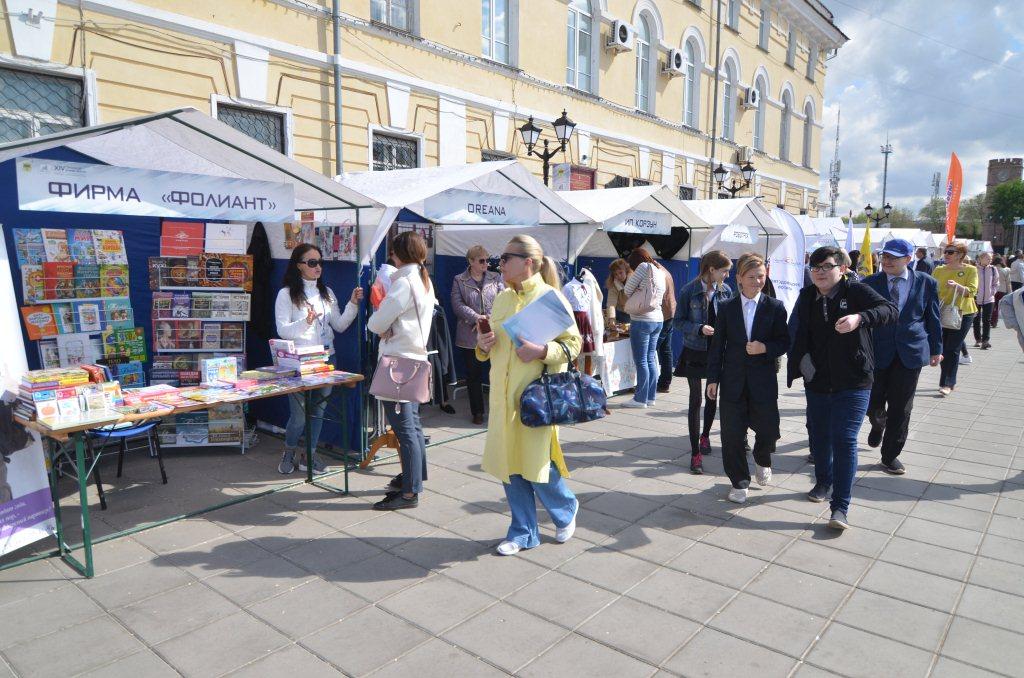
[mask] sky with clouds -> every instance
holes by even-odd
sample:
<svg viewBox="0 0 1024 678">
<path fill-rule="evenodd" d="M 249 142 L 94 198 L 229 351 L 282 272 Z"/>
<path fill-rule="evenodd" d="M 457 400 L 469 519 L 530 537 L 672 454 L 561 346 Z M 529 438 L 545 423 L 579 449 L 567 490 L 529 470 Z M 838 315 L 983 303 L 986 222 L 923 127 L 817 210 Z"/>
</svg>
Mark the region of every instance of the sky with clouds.
<svg viewBox="0 0 1024 678">
<path fill-rule="evenodd" d="M 850 41 L 828 62 L 821 154 L 822 201 L 828 197 L 828 166 L 834 154 L 836 123 L 841 110 L 840 153 L 842 168 L 837 214 L 858 213 L 866 203 L 878 206 L 882 193 L 882 147 L 887 131 L 893 152 L 889 157 L 887 198 L 892 205 L 917 210 L 930 199 L 932 174 L 942 172 L 940 195 L 944 195 L 950 153 L 955 150 L 964 168 L 963 199 L 984 191 L 988 159 L 1024 156 L 1024 0 L 823 0 Z"/>
</svg>

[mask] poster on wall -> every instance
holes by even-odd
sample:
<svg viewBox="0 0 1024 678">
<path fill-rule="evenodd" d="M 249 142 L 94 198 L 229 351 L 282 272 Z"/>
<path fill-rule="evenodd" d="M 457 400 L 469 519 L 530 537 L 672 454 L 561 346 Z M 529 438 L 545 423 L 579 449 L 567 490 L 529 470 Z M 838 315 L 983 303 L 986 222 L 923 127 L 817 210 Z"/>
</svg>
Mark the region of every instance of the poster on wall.
<svg viewBox="0 0 1024 678">
<path fill-rule="evenodd" d="M 0 353 L 0 557 L 53 534 L 56 529 L 43 449 L 38 433 L 25 428 L 13 421 L 13 410 L 21 378 L 28 368 L 23 340 L 18 321 L 18 307 L 14 292 L 11 264 L 7 256 L 6 247 L 0 247 L 0 342 L 9 349 Z"/>
<path fill-rule="evenodd" d="M 325 214 L 312 211 L 300 211 L 298 220 L 283 224 L 285 249 L 291 250 L 303 243 L 312 244 L 319 248 L 325 261 L 357 261 L 357 233 L 355 225 L 347 221 L 340 223 L 331 222 Z"/>
</svg>

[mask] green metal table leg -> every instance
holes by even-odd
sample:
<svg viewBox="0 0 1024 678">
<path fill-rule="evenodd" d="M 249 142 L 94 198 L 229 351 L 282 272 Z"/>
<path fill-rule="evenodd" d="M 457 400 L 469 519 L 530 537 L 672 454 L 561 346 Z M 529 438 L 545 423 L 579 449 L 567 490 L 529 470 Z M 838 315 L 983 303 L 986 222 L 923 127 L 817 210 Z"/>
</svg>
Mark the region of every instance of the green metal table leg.
<svg viewBox="0 0 1024 678">
<path fill-rule="evenodd" d="M 57 467 L 58 461 L 54 452 L 54 443 L 48 439 L 44 438 L 42 443 L 46 448 L 46 453 L 49 458 L 49 473 L 52 501 L 53 501 L 56 533 L 56 537 L 58 546 L 58 552 L 62 557 L 65 552 L 66 548 L 66 543 L 64 535 L 63 520 L 60 503 L 60 495 L 58 485 L 59 479 Z"/>
<path fill-rule="evenodd" d="M 87 485 L 89 475 L 86 471 L 85 450 L 85 432 L 77 432 L 74 437 L 75 444 L 76 466 L 78 470 L 79 490 L 81 509 L 82 539 L 85 563 L 84 574 L 88 579 L 94 576 L 93 550 L 90 513 L 89 509 Z"/>
<path fill-rule="evenodd" d="M 304 432 L 306 451 L 307 483 L 313 483 L 313 448 L 311 436 L 311 426 L 312 390 L 307 390 L 303 392 L 304 402 Z"/>
</svg>

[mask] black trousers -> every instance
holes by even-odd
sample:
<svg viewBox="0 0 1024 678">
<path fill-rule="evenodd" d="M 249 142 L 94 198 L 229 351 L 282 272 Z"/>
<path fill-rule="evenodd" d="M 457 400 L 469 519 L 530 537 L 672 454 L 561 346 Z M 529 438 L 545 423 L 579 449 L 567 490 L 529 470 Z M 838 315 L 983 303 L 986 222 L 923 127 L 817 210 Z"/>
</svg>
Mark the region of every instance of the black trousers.
<svg viewBox="0 0 1024 678">
<path fill-rule="evenodd" d="M 753 456 L 758 466 L 771 467 L 771 454 L 775 451 L 776 443 L 780 436 L 780 423 L 777 399 L 768 401 L 752 398 L 745 384 L 740 399 L 735 401 L 722 399 L 720 403 L 720 413 L 723 467 L 734 488 L 745 488 L 749 486 L 751 478 L 745 447 L 748 429 L 754 431 L 755 437 Z"/>
<path fill-rule="evenodd" d="M 980 304 L 978 313 L 975 316 L 973 322 L 973 334 L 976 342 L 988 342 L 990 338 L 990 330 L 992 322 L 992 310 L 994 302 L 984 304 Z"/>
<path fill-rule="evenodd" d="M 897 356 L 887 368 L 874 370 L 874 380 L 868 406 L 868 419 L 873 427 L 884 428 L 881 446 L 882 463 L 890 464 L 900 455 L 907 439 L 911 414 L 916 390 L 922 368 L 906 368 Z"/>
<path fill-rule="evenodd" d="M 660 365 L 660 372 L 657 384 L 657 388 L 661 390 L 668 389 L 671 385 L 675 362 L 673 358 L 672 343 L 673 326 L 671 318 L 664 321 L 663 326 L 657 342 L 657 352 Z"/>
<path fill-rule="evenodd" d="M 483 380 L 485 370 L 489 369 L 489 361 L 481 362 L 476 357 L 474 349 L 460 348 L 458 350 L 462 353 L 466 371 L 465 373 L 470 404 L 471 414 L 484 416 Z"/>
<path fill-rule="evenodd" d="M 1016 282 L 1011 281 L 1010 286 L 1011 284 L 1011 291 L 1015 291 L 1019 289 L 1023 286 L 1024 286 L 1024 283 Z"/>
</svg>

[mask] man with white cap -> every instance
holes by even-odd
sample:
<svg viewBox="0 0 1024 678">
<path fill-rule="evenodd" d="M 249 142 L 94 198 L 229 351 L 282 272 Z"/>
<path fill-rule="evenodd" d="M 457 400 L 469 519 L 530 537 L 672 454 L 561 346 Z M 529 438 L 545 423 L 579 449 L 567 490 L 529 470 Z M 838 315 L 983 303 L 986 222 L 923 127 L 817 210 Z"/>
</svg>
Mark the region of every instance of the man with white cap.
<svg viewBox="0 0 1024 678">
<path fill-rule="evenodd" d="M 881 446 L 881 466 L 886 473 L 900 475 L 905 473 L 905 468 L 898 458 L 906 442 L 914 396 L 921 370 L 925 365 L 936 366 L 942 361 L 942 331 L 940 321 L 937 281 L 932 276 L 907 268 L 915 251 L 913 245 L 905 239 L 894 239 L 886 242 L 881 255 L 881 271 L 865 278 L 862 282 L 896 305 L 898 310 L 897 324 L 877 327 L 873 331 L 875 365 L 874 378 L 867 413 L 871 426 L 867 444 L 872 447 Z"/>
</svg>

